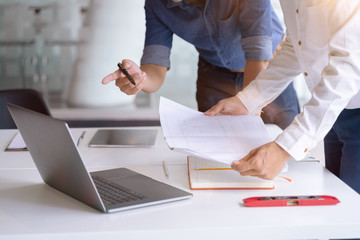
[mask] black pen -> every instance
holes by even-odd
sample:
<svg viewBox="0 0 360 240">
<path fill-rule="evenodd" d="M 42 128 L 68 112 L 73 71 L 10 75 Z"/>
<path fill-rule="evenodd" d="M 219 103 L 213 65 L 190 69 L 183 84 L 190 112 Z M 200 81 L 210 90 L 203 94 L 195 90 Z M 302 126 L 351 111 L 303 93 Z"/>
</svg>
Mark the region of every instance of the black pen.
<svg viewBox="0 0 360 240">
<path fill-rule="evenodd" d="M 128 79 L 133 85 L 137 85 L 136 84 L 134 80 L 130 74 L 128 72 L 122 65 L 121 63 L 118 63 L 118 66 L 121 71 Z"/>
</svg>

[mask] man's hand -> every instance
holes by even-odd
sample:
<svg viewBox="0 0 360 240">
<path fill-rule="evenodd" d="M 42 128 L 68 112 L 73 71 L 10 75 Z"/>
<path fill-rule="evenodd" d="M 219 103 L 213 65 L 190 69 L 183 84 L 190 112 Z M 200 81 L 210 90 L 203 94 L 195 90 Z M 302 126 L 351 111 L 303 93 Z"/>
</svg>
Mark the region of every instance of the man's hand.
<svg viewBox="0 0 360 240">
<path fill-rule="evenodd" d="M 205 115 L 209 116 L 220 115 L 218 114 L 227 115 L 247 115 L 248 111 L 238 97 L 234 96 L 220 101 L 214 106 L 204 113 Z"/>
<path fill-rule="evenodd" d="M 253 176 L 265 179 L 271 180 L 275 178 L 281 171 L 287 161 L 291 156 L 283 149 L 279 145 L 274 142 L 271 142 L 252 150 L 249 154 L 242 159 L 232 163 L 232 168 L 237 171 L 243 176 Z"/>
<path fill-rule="evenodd" d="M 144 88 L 144 81 L 146 81 L 146 73 L 141 70 L 140 67 L 130 60 L 124 60 L 123 59 L 122 64 L 132 77 L 136 83 L 136 85 L 133 85 L 127 78 L 120 70 L 120 69 L 112 73 L 107 76 L 102 80 L 102 84 L 107 84 L 110 82 L 115 80 L 115 85 L 119 87 L 121 91 L 127 94 L 128 95 L 132 95 L 136 94 Z"/>
</svg>

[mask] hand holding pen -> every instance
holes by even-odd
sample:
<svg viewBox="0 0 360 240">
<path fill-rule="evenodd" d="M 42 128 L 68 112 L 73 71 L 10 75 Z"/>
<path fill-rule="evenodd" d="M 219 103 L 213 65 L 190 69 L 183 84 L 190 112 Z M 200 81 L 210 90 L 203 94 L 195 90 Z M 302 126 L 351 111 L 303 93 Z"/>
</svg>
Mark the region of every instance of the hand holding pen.
<svg viewBox="0 0 360 240">
<path fill-rule="evenodd" d="M 133 85 L 137 85 L 136 84 L 134 80 L 131 75 L 130 75 L 126 69 L 126 68 L 123 67 L 121 63 L 118 63 L 117 66 L 118 66 L 120 70 Z"/>
<path fill-rule="evenodd" d="M 107 84 L 112 81 L 115 81 L 115 85 L 120 88 L 120 90 L 128 95 L 132 95 L 136 94 L 143 89 L 144 86 L 143 81 L 145 80 L 146 76 L 145 72 L 142 71 L 139 66 L 138 66 L 133 62 L 130 60 L 123 60 L 122 63 L 118 63 L 118 70 L 112 73 L 107 76 L 102 80 L 102 84 Z"/>
</svg>

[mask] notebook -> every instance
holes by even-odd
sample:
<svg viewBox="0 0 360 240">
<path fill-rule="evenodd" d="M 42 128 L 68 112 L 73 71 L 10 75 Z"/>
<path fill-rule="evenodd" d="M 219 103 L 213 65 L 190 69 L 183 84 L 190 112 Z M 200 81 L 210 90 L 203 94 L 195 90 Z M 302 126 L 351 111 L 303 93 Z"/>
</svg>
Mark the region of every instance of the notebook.
<svg viewBox="0 0 360 240">
<path fill-rule="evenodd" d="M 215 189 L 273 189 L 274 186 L 272 181 L 249 176 L 241 176 L 238 172 L 231 169 L 230 165 L 223 163 L 209 160 L 193 156 L 188 156 L 187 162 L 188 164 L 188 173 L 190 189 L 194 190 Z"/>
<path fill-rule="evenodd" d="M 50 186 L 102 212 L 108 213 L 126 210 L 191 198 L 192 194 L 164 183 L 155 180 L 126 168 L 121 168 L 89 173 L 86 168 L 83 160 L 71 135 L 68 125 L 64 121 L 10 104 L 7 104 L 9 111 L 13 118 L 26 144 L 38 170 L 44 182 Z"/>
</svg>

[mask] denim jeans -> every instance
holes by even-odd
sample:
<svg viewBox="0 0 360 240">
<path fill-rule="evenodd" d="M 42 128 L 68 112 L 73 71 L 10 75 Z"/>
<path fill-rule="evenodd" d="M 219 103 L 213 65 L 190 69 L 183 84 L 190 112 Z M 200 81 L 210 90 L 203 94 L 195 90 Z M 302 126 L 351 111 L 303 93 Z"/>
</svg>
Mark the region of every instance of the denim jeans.
<svg viewBox="0 0 360 240">
<path fill-rule="evenodd" d="M 243 72 L 232 72 L 227 69 L 211 65 L 199 57 L 196 99 L 198 104 L 198 109 L 203 112 L 209 109 L 223 99 L 231 97 L 237 94 L 243 88 Z M 261 116 L 264 122 L 267 123 L 277 124 L 280 128 L 284 129 L 289 125 L 290 125 L 294 118 L 299 112 L 299 106 L 297 96 L 292 83 L 283 92 L 283 93 L 271 103 L 264 108 Z"/>
<path fill-rule="evenodd" d="M 324 140 L 325 154 L 325 167 L 337 176 L 352 188 L 360 194 L 360 109 L 345 109 L 341 113 L 330 131 L 326 136 Z"/>
</svg>

